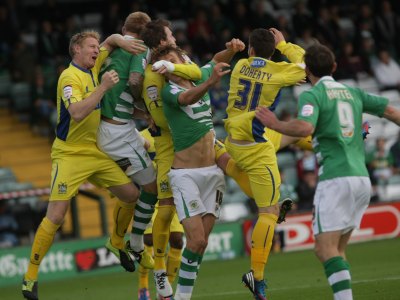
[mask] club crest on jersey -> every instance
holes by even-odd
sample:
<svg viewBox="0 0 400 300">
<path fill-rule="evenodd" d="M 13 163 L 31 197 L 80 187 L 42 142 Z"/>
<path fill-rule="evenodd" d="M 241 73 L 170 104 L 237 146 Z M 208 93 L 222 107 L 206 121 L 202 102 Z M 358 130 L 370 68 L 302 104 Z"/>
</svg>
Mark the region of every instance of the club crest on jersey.
<svg viewBox="0 0 400 300">
<path fill-rule="evenodd" d="M 313 114 L 313 109 L 314 109 L 312 105 L 308 104 L 307 104 L 303 106 L 301 113 L 301 115 L 305 117 L 310 116 Z"/>
<path fill-rule="evenodd" d="M 167 180 L 163 181 L 161 181 L 160 184 L 160 188 L 161 192 L 167 192 L 169 188 L 169 185 Z"/>
<path fill-rule="evenodd" d="M 63 182 L 60 182 L 58 185 L 58 194 L 66 194 L 67 192 L 67 183 Z"/>
<path fill-rule="evenodd" d="M 260 68 L 265 66 L 266 65 L 266 61 L 261 59 L 256 59 L 258 58 L 254 59 L 250 65 L 251 67 L 256 68 Z"/>
<path fill-rule="evenodd" d="M 189 202 L 189 207 L 193 210 L 197 209 L 199 206 L 199 204 L 197 200 L 193 200 Z"/>
<path fill-rule="evenodd" d="M 63 95 L 65 99 L 70 99 L 72 95 L 72 87 L 70 86 L 65 86 L 63 89 Z"/>
</svg>

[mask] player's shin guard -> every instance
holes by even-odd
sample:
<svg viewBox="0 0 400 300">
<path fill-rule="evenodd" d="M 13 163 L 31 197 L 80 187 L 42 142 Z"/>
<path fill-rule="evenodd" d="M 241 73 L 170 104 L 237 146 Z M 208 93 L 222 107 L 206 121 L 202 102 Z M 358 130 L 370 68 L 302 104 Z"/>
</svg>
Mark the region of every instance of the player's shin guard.
<svg viewBox="0 0 400 300">
<path fill-rule="evenodd" d="M 264 276 L 264 269 L 271 249 L 275 226 L 277 220 L 277 216 L 273 214 L 267 213 L 260 213 L 252 234 L 251 262 L 251 268 L 254 272 L 254 278 L 258 281 L 263 280 Z"/>
<path fill-rule="evenodd" d="M 333 257 L 323 263 L 324 267 L 326 276 L 331 287 L 334 295 L 334 300 L 352 300 L 351 277 L 349 269 L 349 264 L 340 256 L 336 256 L 338 257 Z"/>
<path fill-rule="evenodd" d="M 180 265 L 178 284 L 176 290 L 175 298 L 181 299 L 189 299 L 192 294 L 195 281 L 197 277 L 198 267 L 198 262 L 201 255 L 193 252 L 186 248 L 185 248 L 182 255 L 181 266 Z"/>
<path fill-rule="evenodd" d="M 28 265 L 27 273 L 25 275 L 25 279 L 30 280 L 37 280 L 40 263 L 52 244 L 56 232 L 60 226 L 51 222 L 46 216 L 42 221 L 35 235 L 34 241 L 32 247 L 30 261 Z"/>
<path fill-rule="evenodd" d="M 140 196 L 136 204 L 134 214 L 132 229 L 130 239 L 130 245 L 132 249 L 136 252 L 141 252 L 144 248 L 143 235 L 145 230 L 150 222 L 154 211 L 154 207 L 157 201 L 157 195 L 142 191 Z"/>
<path fill-rule="evenodd" d="M 124 237 L 130 222 L 132 218 L 135 203 L 126 203 L 117 199 L 116 203 L 114 207 L 113 216 L 113 231 L 111 237 L 111 244 L 115 247 L 119 249 L 124 249 Z"/>
<path fill-rule="evenodd" d="M 168 280 L 172 285 L 177 275 L 179 268 L 180 268 L 181 260 L 182 249 L 179 249 L 170 247 L 168 254 L 167 261 L 167 269 Z"/>
<path fill-rule="evenodd" d="M 139 287 L 138 285 L 139 290 L 143 289 L 143 288 L 147 289 L 149 288 L 148 281 L 149 269 L 144 268 L 143 266 L 139 265 Z M 145 251 L 149 253 L 151 255 L 153 255 L 153 247 L 145 245 Z"/>
<path fill-rule="evenodd" d="M 251 190 L 249 178 L 247 174 L 242 170 L 238 167 L 234 159 L 231 158 L 228 162 L 225 171 L 227 175 L 231 177 L 235 180 L 242 190 L 248 197 L 253 198 L 253 194 Z"/>
<path fill-rule="evenodd" d="M 170 232 L 170 225 L 172 221 L 175 211 L 175 207 L 171 205 L 164 205 L 158 207 L 158 211 L 153 224 L 153 236 L 154 258 L 155 263 L 154 270 L 166 270 L 165 257 L 166 249 L 168 244 Z"/>
</svg>

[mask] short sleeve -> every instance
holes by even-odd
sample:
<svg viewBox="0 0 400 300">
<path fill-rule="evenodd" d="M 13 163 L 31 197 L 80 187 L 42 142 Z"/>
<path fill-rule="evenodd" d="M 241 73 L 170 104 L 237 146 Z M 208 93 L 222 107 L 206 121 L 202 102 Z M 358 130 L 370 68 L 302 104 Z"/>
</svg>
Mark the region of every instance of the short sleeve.
<svg viewBox="0 0 400 300">
<path fill-rule="evenodd" d="M 201 72 L 201 81 L 203 82 L 207 80 L 211 75 L 216 64 L 212 61 L 209 62 L 200 68 Z"/>
<path fill-rule="evenodd" d="M 304 92 L 300 95 L 298 105 L 298 114 L 297 119 L 305 121 L 312 124 L 315 128 L 318 118 L 319 114 L 319 106 L 314 95 L 312 93 L 308 92 Z"/>
<path fill-rule="evenodd" d="M 179 96 L 183 91 L 183 90 L 176 87 L 177 86 L 172 86 L 168 85 L 167 86 L 163 88 L 161 93 L 162 101 L 167 105 L 173 107 L 177 107 L 181 106 L 178 101 Z"/>
<path fill-rule="evenodd" d="M 147 65 L 148 61 L 149 54 L 149 50 L 148 50 L 145 52 L 140 54 L 132 55 L 132 57 L 130 63 L 129 72 L 132 73 L 139 73 L 143 75 L 144 75 L 144 71 Z"/>
<path fill-rule="evenodd" d="M 78 78 L 70 75 L 65 75 L 67 76 L 61 76 L 59 85 L 61 89 L 61 98 L 64 103 L 65 107 L 68 108 L 71 103 L 75 103 L 81 101 L 83 98 L 82 87 L 81 83 Z"/>
<path fill-rule="evenodd" d="M 388 104 L 388 99 L 380 96 L 367 93 L 359 89 L 360 94 L 363 102 L 363 112 L 369 113 L 377 116 L 382 117 L 386 108 Z"/>
</svg>

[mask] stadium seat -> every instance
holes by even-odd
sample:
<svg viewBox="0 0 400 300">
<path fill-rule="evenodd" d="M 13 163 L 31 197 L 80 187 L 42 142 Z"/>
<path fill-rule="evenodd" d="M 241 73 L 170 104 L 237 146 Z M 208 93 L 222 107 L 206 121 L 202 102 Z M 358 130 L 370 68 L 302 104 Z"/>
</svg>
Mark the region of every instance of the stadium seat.
<svg viewBox="0 0 400 300">
<path fill-rule="evenodd" d="M 1 72 L 0 77 L 0 97 L 8 97 L 10 92 L 11 86 L 11 80 L 8 71 L 3 71 L 5 72 Z"/>
<path fill-rule="evenodd" d="M 371 77 L 366 77 L 368 78 L 359 78 L 358 81 L 358 87 L 363 90 L 369 93 L 379 94 L 379 85 L 375 78 Z"/>
<path fill-rule="evenodd" d="M 357 87 L 358 84 L 357 83 L 354 79 L 341 79 L 343 80 L 338 80 L 338 82 L 348 86 L 351 87 Z"/>
<path fill-rule="evenodd" d="M 242 218 L 247 218 L 250 214 L 250 212 L 248 208 L 245 203 L 224 203 L 221 208 L 219 221 L 230 222 L 236 221 Z"/>
<path fill-rule="evenodd" d="M 11 169 L 7 168 L 0 168 L 0 181 L 1 183 L 12 182 L 16 182 L 16 178 L 14 174 Z"/>
<path fill-rule="evenodd" d="M 308 90 L 312 87 L 310 83 L 305 83 L 298 86 L 297 85 L 293 87 L 293 94 L 296 100 L 298 100 L 299 95 L 304 91 Z"/>
<path fill-rule="evenodd" d="M 383 97 L 388 98 L 390 104 L 396 104 L 400 103 L 400 94 L 398 90 L 386 90 L 388 91 L 383 91 L 379 94 Z"/>
<path fill-rule="evenodd" d="M 23 82 L 19 82 L 21 83 L 16 83 L 12 84 L 10 92 L 11 99 L 12 101 L 12 105 L 13 109 L 17 112 L 25 112 L 29 110 L 30 110 L 32 104 L 31 95 L 31 91 L 29 83 Z"/>
<path fill-rule="evenodd" d="M 388 121 L 384 123 L 383 136 L 384 137 L 388 140 L 394 139 L 397 137 L 400 130 L 398 126 L 395 124 L 389 121 Z"/>
</svg>

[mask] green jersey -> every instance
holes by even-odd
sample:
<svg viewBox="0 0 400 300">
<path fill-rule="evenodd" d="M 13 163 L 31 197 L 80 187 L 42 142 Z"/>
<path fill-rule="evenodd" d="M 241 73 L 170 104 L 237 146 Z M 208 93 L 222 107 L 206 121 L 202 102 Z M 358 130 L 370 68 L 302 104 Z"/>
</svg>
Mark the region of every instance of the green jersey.
<svg viewBox="0 0 400 300">
<path fill-rule="evenodd" d="M 128 82 L 130 73 L 136 72 L 143 75 L 150 55 L 149 50 L 141 54 L 133 55 L 120 48 L 118 48 L 112 52 L 103 65 L 100 74 L 100 78 L 107 71 L 115 70 L 119 76 L 119 82 L 105 94 L 101 102 L 101 114 L 106 117 L 117 121 L 125 123 L 132 119 L 132 115 L 134 110 L 134 100 L 130 90 Z M 126 36 L 123 38 L 131 38 L 133 37 Z"/>
<path fill-rule="evenodd" d="M 179 104 L 178 99 L 179 95 L 187 89 L 180 86 L 170 81 L 163 89 L 162 92 L 163 110 L 172 134 L 173 143 L 175 152 L 181 151 L 193 145 L 203 136 L 213 129 L 212 117 L 209 93 L 205 93 L 201 99 L 195 103 L 190 105 L 183 105 Z M 211 62 L 201 68 L 202 75 L 200 80 L 193 83 L 197 85 L 202 83 L 208 79 L 212 73 L 213 68 L 215 64 Z"/>
<path fill-rule="evenodd" d="M 314 126 L 315 130 L 313 134 L 313 147 L 315 152 L 320 166 L 319 173 L 319 181 L 338 177 L 353 176 L 363 176 L 368 177 L 365 161 L 365 155 L 364 144 L 362 134 L 362 113 L 364 112 L 376 115 L 381 118 L 389 101 L 386 98 L 366 93 L 360 89 L 347 86 L 335 81 L 331 76 L 325 76 L 316 83 L 313 88 L 308 91 L 304 92 L 300 95 L 298 106 L 298 119 L 306 121 L 310 123 Z"/>
</svg>

